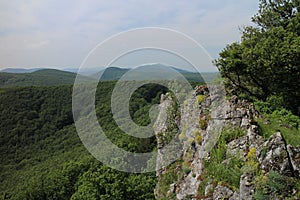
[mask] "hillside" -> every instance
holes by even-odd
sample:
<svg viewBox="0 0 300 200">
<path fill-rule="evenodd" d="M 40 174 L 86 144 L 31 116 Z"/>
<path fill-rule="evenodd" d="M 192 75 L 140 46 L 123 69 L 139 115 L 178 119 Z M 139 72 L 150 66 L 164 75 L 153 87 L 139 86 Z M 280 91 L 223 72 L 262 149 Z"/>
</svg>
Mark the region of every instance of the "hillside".
<svg viewBox="0 0 300 200">
<path fill-rule="evenodd" d="M 0 72 L 0 86 L 23 86 L 42 85 L 62 85 L 73 84 L 75 80 L 76 76 L 76 73 L 69 72 L 53 69 L 43 69 L 32 72 L 24 73 L 12 73 Z M 82 80 L 90 81 L 90 78 L 84 76 Z"/>
<path fill-rule="evenodd" d="M 71 108 L 71 86 L 60 86 L 34 87 L 28 87 L 0 88 L 0 176 L 0 199 L 102 199 L 154 199 L 153 191 L 156 183 L 155 173 L 137 174 L 131 174 L 117 171 L 103 165 L 92 157 L 83 146 L 75 130 Z M 106 81 L 99 84 L 96 100 L 96 108 L 99 122 L 110 139 L 119 146 L 130 151 L 151 151 L 156 145 L 155 138 L 143 139 L 142 140 L 128 136 L 121 131 L 113 121 L 110 109 L 110 98 L 115 82 Z M 147 85 L 134 93 L 131 102 L 131 113 L 136 123 L 147 125 L 150 120 L 147 113 L 151 105 L 159 103 L 160 95 L 166 89 L 156 85 Z M 144 93 L 151 93 L 152 95 L 145 97 Z"/>
<path fill-rule="evenodd" d="M 44 68 L 33 68 L 29 69 L 21 68 L 6 68 L 1 70 L 0 71 L 0 72 L 13 73 L 29 73 L 37 71 L 42 69 Z"/>
<path fill-rule="evenodd" d="M 142 80 L 146 78 L 146 76 L 149 80 L 154 79 L 159 80 L 163 80 L 168 79 L 169 76 L 170 78 L 170 72 L 168 67 L 160 64 L 155 64 L 151 65 L 147 65 L 141 66 L 134 70 L 132 74 L 125 79 L 130 80 Z M 173 70 L 179 73 L 185 77 L 188 81 L 195 82 L 204 82 L 205 79 L 208 83 L 212 81 L 218 76 L 218 72 L 214 72 L 208 73 L 209 72 L 199 74 L 199 73 L 189 71 L 172 67 L 171 66 L 171 70 Z M 101 71 L 95 75 L 94 76 L 98 74 L 102 74 L 101 80 L 119 80 L 123 75 L 131 70 L 132 69 L 126 68 L 110 67 L 106 69 Z M 151 73 L 156 75 L 151 77 Z M 175 79 L 179 77 L 177 77 L 172 77 L 172 79 Z"/>
<path fill-rule="evenodd" d="M 64 85 L 73 84 L 76 77 L 76 73 L 72 72 L 59 70 L 55 69 L 34 69 L 30 70 L 22 69 L 8 69 L 0 71 L 0 86 L 36 86 L 43 85 L 41 86 L 60 85 Z M 157 72 L 155 76 L 146 76 L 146 78 L 153 79 L 158 79 L 162 80 L 166 79 L 169 75 L 169 71 L 167 71 L 165 66 L 161 65 L 157 65 L 153 66 L 144 66 L 140 68 L 133 75 L 129 76 L 128 80 L 140 80 L 145 79 L 145 74 Z M 98 74 L 102 74 L 101 79 L 103 81 L 111 81 L 118 80 L 126 73 L 131 69 L 127 68 L 108 67 L 110 68 L 105 69 L 94 75 L 87 76 L 79 75 L 83 78 L 81 80 L 88 82 L 89 81 L 95 81 Z M 188 81 L 193 82 L 211 82 L 216 79 L 219 73 L 203 73 L 201 74 L 184 70 L 174 68 L 172 69 L 182 74 Z"/>
</svg>

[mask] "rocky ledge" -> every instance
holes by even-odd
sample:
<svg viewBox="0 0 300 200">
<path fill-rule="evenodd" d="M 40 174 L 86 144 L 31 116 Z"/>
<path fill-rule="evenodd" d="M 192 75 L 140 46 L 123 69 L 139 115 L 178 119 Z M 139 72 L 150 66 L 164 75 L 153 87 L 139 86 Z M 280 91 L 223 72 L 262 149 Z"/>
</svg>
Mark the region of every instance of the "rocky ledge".
<svg viewBox="0 0 300 200">
<path fill-rule="evenodd" d="M 224 98 L 222 92 L 208 93 L 207 86 L 199 86 L 191 96 L 179 109 L 176 116 L 173 106 L 171 97 L 163 97 L 160 106 L 160 113 L 154 128 L 158 143 L 158 154 L 157 167 L 161 169 L 157 171 L 158 181 L 155 193 L 157 199 L 238 199 L 242 200 L 257 199 L 284 199 L 288 196 L 292 199 L 298 199 L 297 195 L 292 194 L 299 194 L 299 188 L 287 185 L 286 193 L 280 193 L 272 187 L 281 187 L 276 185 L 276 181 L 281 180 L 291 184 L 300 179 L 299 173 L 300 163 L 300 146 L 292 146 L 287 144 L 283 136 L 279 131 L 274 133 L 270 138 L 266 139 L 261 136 L 258 125 L 255 121 L 255 118 L 259 117 L 253 105 L 234 96 L 228 99 Z M 211 160 L 211 152 L 215 147 L 221 134 L 228 129 L 237 129 L 242 130 L 244 134 L 226 142 L 226 155 L 222 163 L 225 167 L 232 159 L 236 158 L 242 161 L 242 168 L 238 187 L 233 187 L 221 181 L 217 182 L 212 179 L 203 179 L 206 175 L 205 170 L 205 163 Z M 180 151 L 176 152 L 176 156 L 169 166 L 164 163 L 165 152 L 162 150 L 166 140 L 165 139 L 170 132 L 170 122 L 165 123 L 166 119 L 173 120 L 173 135 L 175 131 L 177 133 L 172 136 L 178 138 L 182 145 Z M 274 186 L 269 186 L 265 184 L 266 180 L 274 180 Z M 165 116 L 168 110 L 173 110 L 172 116 Z M 200 187 L 204 189 L 201 195 Z M 263 195 L 258 191 L 264 191 Z"/>
</svg>

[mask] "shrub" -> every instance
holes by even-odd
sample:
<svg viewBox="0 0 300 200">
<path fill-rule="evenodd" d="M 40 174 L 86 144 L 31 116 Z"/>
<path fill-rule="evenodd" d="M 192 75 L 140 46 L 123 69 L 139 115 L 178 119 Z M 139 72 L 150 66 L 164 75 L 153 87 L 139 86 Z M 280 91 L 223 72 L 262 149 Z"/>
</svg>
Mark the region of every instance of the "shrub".
<svg viewBox="0 0 300 200">
<path fill-rule="evenodd" d="M 181 132 L 178 136 L 179 140 L 183 141 L 184 140 L 186 136 L 184 132 Z"/>
<path fill-rule="evenodd" d="M 206 130 L 208 126 L 208 123 L 206 119 L 204 118 L 200 118 L 199 121 L 199 126 L 202 130 Z"/>
<path fill-rule="evenodd" d="M 195 136 L 200 135 L 200 131 L 197 129 L 196 130 L 195 129 L 193 133 L 194 135 Z"/>
<path fill-rule="evenodd" d="M 195 142 L 200 145 L 202 144 L 202 136 L 200 134 L 195 137 Z"/>
<path fill-rule="evenodd" d="M 189 144 L 190 144 L 194 142 L 194 138 L 190 137 L 189 137 L 187 141 Z"/>
<path fill-rule="evenodd" d="M 198 94 L 197 99 L 198 104 L 202 103 L 205 98 L 205 95 L 199 95 Z"/>
<path fill-rule="evenodd" d="M 227 143 L 231 142 L 231 141 L 243 136 L 247 134 L 246 133 L 245 130 L 243 130 L 239 128 L 235 129 L 227 129 L 223 131 L 221 135 L 219 140 L 224 141 L 227 145 Z"/>
<path fill-rule="evenodd" d="M 271 115 L 272 118 L 276 120 L 276 119 L 282 122 L 282 123 L 290 125 L 297 129 L 298 129 L 300 123 L 300 119 L 299 117 L 294 115 L 289 111 L 285 109 L 280 109 L 282 110 L 275 110 Z"/>
<path fill-rule="evenodd" d="M 295 197 L 295 194 L 298 198 L 299 194 L 299 180 L 279 174 L 279 173 L 274 171 L 270 171 L 268 174 L 262 173 L 258 176 L 255 178 L 256 186 L 256 191 L 255 196 L 254 194 L 255 199 L 263 199 L 264 196 L 266 200 L 267 199 L 268 199 L 270 194 L 275 194 L 281 198 L 288 199 L 292 196 Z M 296 194 L 294 193 L 297 192 Z"/>
<path fill-rule="evenodd" d="M 185 162 L 182 163 L 182 169 L 183 171 L 186 175 L 190 173 L 191 172 L 190 165 L 189 163 L 185 161 Z"/>
</svg>

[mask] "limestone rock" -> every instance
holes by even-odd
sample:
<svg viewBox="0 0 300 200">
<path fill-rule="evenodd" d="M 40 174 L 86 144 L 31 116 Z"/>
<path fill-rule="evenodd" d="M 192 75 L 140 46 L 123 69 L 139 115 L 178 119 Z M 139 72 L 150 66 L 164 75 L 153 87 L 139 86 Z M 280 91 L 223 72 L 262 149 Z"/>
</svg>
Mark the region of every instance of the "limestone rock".
<svg viewBox="0 0 300 200">
<path fill-rule="evenodd" d="M 207 196 L 211 195 L 214 189 L 214 186 L 212 184 L 208 184 L 205 188 L 205 196 Z"/>
<path fill-rule="evenodd" d="M 298 177 L 299 179 L 300 177 L 300 170 L 299 172 L 300 168 L 300 146 L 294 147 L 290 146 L 292 145 L 287 145 L 287 151 L 288 151 L 292 166 L 294 171 L 294 175 Z"/>
<path fill-rule="evenodd" d="M 214 190 L 213 197 L 214 200 L 219 200 L 228 199 L 233 195 L 233 191 L 228 188 L 227 187 L 218 185 Z"/>
<path fill-rule="evenodd" d="M 180 108 L 180 117 L 175 120 L 181 134 L 182 148 L 179 153 L 182 162 L 188 163 L 189 169 L 182 174 L 169 186 L 170 188 L 166 194 L 156 194 L 156 198 L 171 198 L 172 195 L 176 194 L 176 200 L 192 199 L 194 200 L 199 199 L 198 189 L 199 185 L 203 179 L 201 178 L 204 168 L 204 161 L 209 159 L 209 153 L 219 139 L 219 133 L 227 127 L 234 128 L 241 128 L 246 131 L 246 135 L 229 142 L 226 146 L 226 157 L 222 164 L 227 165 L 233 157 L 239 155 L 245 162 L 249 162 L 248 154 L 250 150 L 255 149 L 254 157 L 252 161 L 259 167 L 259 170 L 263 170 L 267 173 L 274 171 L 289 177 L 296 177 L 300 178 L 300 146 L 296 147 L 287 144 L 282 134 L 278 131 L 270 137 L 267 141 L 259 134 L 258 125 L 253 121 L 253 117 L 259 115 L 254 109 L 253 105 L 241 100 L 234 96 L 227 100 L 223 98 L 222 93 L 208 91 L 208 87 L 204 86 L 199 86 L 193 94 L 185 101 L 185 105 Z M 228 187 L 221 185 L 214 187 L 211 181 L 204 186 L 205 190 L 202 199 L 207 200 L 227 199 L 232 200 L 250 200 L 254 198 L 257 180 L 256 181 L 255 173 L 243 171 L 244 172 L 241 176 L 238 191 L 233 191 Z M 164 166 L 164 159 L 169 155 L 160 148 L 164 145 L 157 133 L 163 134 L 166 132 L 165 115 L 167 109 L 171 104 L 172 99 L 164 97 L 160 106 L 160 112 L 154 128 L 158 143 L 158 147 L 157 166 Z M 157 172 L 158 180 L 157 188 L 160 188 L 160 179 L 166 172 L 166 167 Z M 281 199 L 272 191 L 269 195 L 269 199 Z M 204 95 L 206 98 L 200 98 L 202 102 L 198 102 L 197 95 Z M 182 172 L 183 168 L 179 164 L 178 175 Z M 196 136 L 201 137 L 201 142 L 195 140 Z M 200 126 L 200 122 L 206 122 L 205 127 Z"/>
<path fill-rule="evenodd" d="M 234 192 L 233 195 L 228 199 L 231 200 L 240 200 L 239 195 L 239 191 Z"/>
<path fill-rule="evenodd" d="M 226 157 L 237 156 L 244 157 L 246 154 L 248 147 L 248 143 L 247 138 L 248 137 L 244 136 L 239 138 L 235 140 L 234 140 L 227 144 L 226 155 Z"/>
<path fill-rule="evenodd" d="M 293 169 L 291 165 L 289 156 L 286 148 L 286 144 L 282 135 L 280 132 L 277 132 L 271 136 L 268 141 L 265 142 L 262 146 L 258 152 L 258 160 L 260 164 L 262 169 L 266 171 L 272 171 L 270 170 L 276 171 L 284 175 L 291 176 L 294 174 Z"/>
<path fill-rule="evenodd" d="M 248 143 L 249 145 L 249 149 L 251 148 L 255 148 L 257 149 L 262 143 L 263 145 L 264 139 L 264 138 L 258 134 L 258 126 L 256 125 L 250 125 L 250 126 L 247 130 L 247 135 L 246 133 Z"/>
<path fill-rule="evenodd" d="M 244 173 L 241 177 L 240 180 L 239 197 L 240 200 L 247 200 L 252 199 L 252 197 L 255 191 L 255 186 L 253 182 L 254 177 L 252 175 Z"/>
</svg>

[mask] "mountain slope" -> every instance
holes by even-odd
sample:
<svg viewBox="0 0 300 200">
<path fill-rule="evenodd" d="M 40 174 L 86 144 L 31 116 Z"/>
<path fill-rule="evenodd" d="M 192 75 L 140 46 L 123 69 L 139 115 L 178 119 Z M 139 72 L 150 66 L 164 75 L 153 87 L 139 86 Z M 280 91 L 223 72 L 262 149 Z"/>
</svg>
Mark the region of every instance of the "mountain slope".
<svg viewBox="0 0 300 200">
<path fill-rule="evenodd" d="M 98 74 L 102 74 L 101 80 L 119 80 L 123 75 L 131 70 L 132 74 L 125 79 L 130 80 L 143 80 L 147 78 L 151 80 L 151 79 L 162 80 L 168 79 L 168 76 L 172 78 L 169 79 L 176 79 L 179 77 L 171 77 L 170 73 L 169 69 L 173 70 L 183 75 L 188 81 L 197 82 L 204 82 L 204 80 L 208 81 L 208 82 L 212 81 L 217 77 L 218 73 L 202 73 L 200 74 L 198 73 L 172 67 L 171 68 L 160 64 L 154 64 L 152 65 L 145 65 L 134 69 L 113 67 L 106 68 L 106 69 L 101 71 L 95 75 L 94 76 L 94 77 L 100 75 Z M 151 74 L 155 74 L 155 76 L 151 76 Z"/>
<path fill-rule="evenodd" d="M 22 86 L 43 85 L 62 85 L 73 84 L 76 77 L 76 73 L 69 72 L 53 69 L 44 69 L 36 71 L 29 73 L 6 73 L 4 72 L 0 73 L 0 85 L 3 86 Z M 85 80 L 87 81 L 91 79 L 91 78 L 81 76 L 84 78 L 81 80 Z"/>
<path fill-rule="evenodd" d="M 91 156 L 80 141 L 74 125 L 71 107 L 72 89 L 71 84 L 61 86 L 50 86 L 44 87 L 40 86 L 0 88 L 0 199 L 103 199 L 154 199 L 154 190 L 156 179 L 154 173 L 140 174 L 132 174 L 118 171 L 105 166 Z M 107 135 L 113 143 L 129 151 L 137 152 L 151 151 L 156 143 L 154 138 L 144 139 L 133 138 L 123 133 L 114 122 L 110 107 L 110 99 L 112 91 L 116 82 L 106 81 L 98 85 L 96 100 L 96 110 L 99 122 Z M 139 124 L 148 124 L 150 120 L 148 113 L 151 105 L 159 103 L 160 95 L 163 87 L 155 85 L 149 85 L 134 93 L 131 102 L 131 111 L 134 121 Z M 144 97 L 144 93 L 149 94 L 152 90 L 152 96 Z"/>
<path fill-rule="evenodd" d="M 0 72 L 13 73 L 29 73 L 37 71 L 42 69 L 44 68 L 34 68 L 30 69 L 20 68 L 5 68 L 7 69 L 0 70 Z"/>
</svg>

